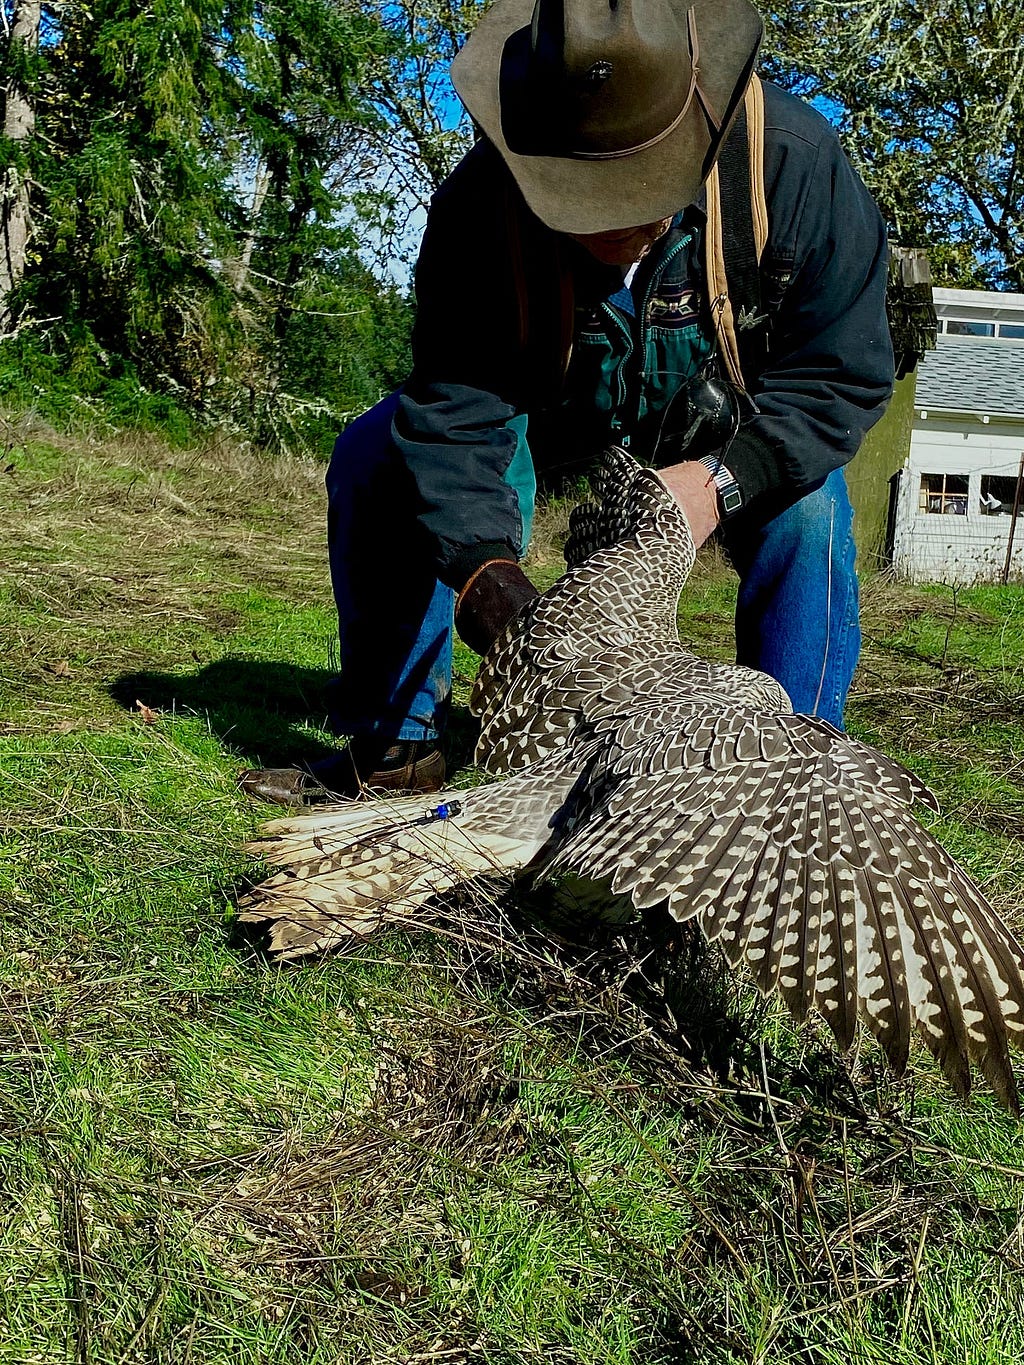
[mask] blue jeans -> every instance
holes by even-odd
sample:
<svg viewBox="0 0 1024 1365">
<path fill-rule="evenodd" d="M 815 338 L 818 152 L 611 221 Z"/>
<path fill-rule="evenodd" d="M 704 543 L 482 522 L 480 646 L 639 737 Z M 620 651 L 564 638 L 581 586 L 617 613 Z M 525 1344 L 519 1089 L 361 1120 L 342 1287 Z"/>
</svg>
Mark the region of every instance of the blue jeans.
<svg viewBox="0 0 1024 1365">
<path fill-rule="evenodd" d="M 767 672 L 784 686 L 797 713 L 815 715 L 842 729 L 846 698 L 860 652 L 859 597 L 852 524 L 854 518 L 842 469 L 832 472 L 823 483 L 779 515 L 760 523 L 745 514 L 723 524 L 722 540 L 740 579 L 736 611 L 737 662 Z"/>
<path fill-rule="evenodd" d="M 435 579 L 431 544 L 418 523 L 414 483 L 390 442 L 390 427 L 398 396 L 393 394 L 359 418 L 338 437 L 327 475 L 330 568 L 340 622 L 341 672 L 332 706 L 331 724 L 338 734 L 392 741 L 434 739 L 443 731 L 450 696 L 454 593 Z M 747 514 L 726 525 L 723 540 L 740 577 L 736 621 L 737 661 L 770 673 L 788 690 L 796 711 L 821 716 L 839 727 L 860 644 L 851 508 L 841 470 L 791 508 L 761 525 Z"/>
</svg>

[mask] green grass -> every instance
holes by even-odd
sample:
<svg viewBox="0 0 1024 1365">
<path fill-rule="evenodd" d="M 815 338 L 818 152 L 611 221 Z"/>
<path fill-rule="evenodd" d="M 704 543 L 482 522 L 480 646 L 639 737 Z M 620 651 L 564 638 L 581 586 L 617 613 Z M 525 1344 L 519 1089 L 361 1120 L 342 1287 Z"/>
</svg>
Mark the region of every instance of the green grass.
<svg viewBox="0 0 1024 1365">
<path fill-rule="evenodd" d="M 125 439 L 103 446 L 12 427 L 13 470 L 0 476 L 4 539 L 0 584 L 0 1363 L 384 1365 L 593 1365 L 1007 1364 L 1024 1359 L 1024 1147 L 1020 1128 L 981 1093 L 968 1108 L 953 1100 L 924 1056 L 896 1084 L 869 1045 L 844 1062 L 817 1028 L 798 1031 L 691 944 L 629 928 L 599 940 L 546 930 L 531 906 L 486 888 L 438 919 L 438 933 L 382 933 L 332 960 L 281 970 L 232 930 L 231 890 L 256 870 L 240 850 L 263 815 L 236 792 L 239 768 L 323 748 L 327 689 L 335 663 L 332 613 L 322 551 L 320 470 L 216 446 L 198 452 Z M 1024 875 L 1024 593 L 1019 589 L 930 592 L 876 584 L 865 595 L 865 656 L 851 715 L 855 731 L 906 760 L 936 787 L 945 808 L 935 827 L 1012 917 Z M 681 626 L 700 649 L 726 658 L 735 590 L 727 571 L 709 556 L 686 591 Z M 476 658 L 459 648 L 457 702 L 462 706 Z"/>
</svg>

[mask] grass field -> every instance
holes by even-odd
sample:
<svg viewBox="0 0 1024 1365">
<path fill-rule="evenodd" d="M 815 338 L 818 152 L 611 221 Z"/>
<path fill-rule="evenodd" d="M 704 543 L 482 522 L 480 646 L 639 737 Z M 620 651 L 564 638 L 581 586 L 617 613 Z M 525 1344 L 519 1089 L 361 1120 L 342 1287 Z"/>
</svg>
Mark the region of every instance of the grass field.
<svg viewBox="0 0 1024 1365">
<path fill-rule="evenodd" d="M 224 444 L 187 452 L 124 436 L 77 442 L 14 424 L 0 466 L 0 911 L 0 1362 L 201 1365 L 477 1365 L 860 1364 L 1002 1365 L 1024 1360 L 1024 1146 L 1020 1127 L 981 1092 L 967 1108 L 954 1100 L 920 1052 L 897 1084 L 869 1046 L 842 1061 L 815 1027 L 798 1032 L 692 942 L 630 930 L 599 941 L 545 928 L 540 910 L 492 886 L 439 914 L 435 932 L 381 934 L 331 960 L 280 970 L 232 932 L 231 890 L 256 870 L 238 850 L 263 815 L 234 788 L 239 768 L 319 751 L 335 634 L 322 543 L 321 469 L 295 462 L 273 463 Z M 876 582 L 865 591 L 865 650 L 850 727 L 919 771 L 939 792 L 944 813 L 929 822 L 1018 924 L 1024 865 L 1024 589 L 917 590 Z M 710 558 L 687 589 L 682 626 L 701 651 L 728 655 L 733 582 Z M 457 656 L 461 704 L 476 660 Z"/>
</svg>

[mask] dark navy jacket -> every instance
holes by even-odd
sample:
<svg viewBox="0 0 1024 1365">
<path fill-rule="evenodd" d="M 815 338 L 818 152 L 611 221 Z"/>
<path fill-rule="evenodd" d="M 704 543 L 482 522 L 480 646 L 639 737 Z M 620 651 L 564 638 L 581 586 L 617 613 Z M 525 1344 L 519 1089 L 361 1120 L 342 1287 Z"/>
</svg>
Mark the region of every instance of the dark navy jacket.
<svg viewBox="0 0 1024 1365">
<path fill-rule="evenodd" d="M 559 415 L 565 411 L 561 342 L 566 276 L 570 277 L 577 321 L 589 317 L 622 286 L 622 271 L 602 267 L 569 240 L 547 229 L 525 207 L 498 153 L 483 141 L 466 156 L 433 198 L 416 272 L 417 318 L 413 339 L 414 369 L 397 411 L 392 438 L 417 483 L 423 524 L 437 545 L 438 576 L 457 590 L 483 561 L 521 552 L 532 508 L 533 472 L 570 467 L 580 454 Z M 850 460 L 889 399 L 893 382 L 893 356 L 885 314 L 886 248 L 882 219 L 827 122 L 805 103 L 765 82 L 765 180 L 770 232 L 762 264 L 762 298 L 769 332 L 762 373 L 744 376 L 759 413 L 744 424 L 728 451 L 727 462 L 739 482 L 752 515 L 776 515 Z M 672 233 L 641 267 L 657 271 L 659 254 L 671 249 Z M 691 206 L 682 220 L 699 231 L 700 209 Z M 529 299 L 525 337 L 521 301 Z"/>
</svg>

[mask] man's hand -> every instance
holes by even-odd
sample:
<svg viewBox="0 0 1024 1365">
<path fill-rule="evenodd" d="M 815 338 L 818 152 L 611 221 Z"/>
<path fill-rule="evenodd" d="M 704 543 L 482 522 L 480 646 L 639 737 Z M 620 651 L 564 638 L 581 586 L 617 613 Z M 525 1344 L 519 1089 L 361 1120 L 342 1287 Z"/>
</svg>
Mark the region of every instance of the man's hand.
<svg viewBox="0 0 1024 1365">
<path fill-rule="evenodd" d="M 655 471 L 658 476 L 677 502 L 687 519 L 696 547 L 702 545 L 712 534 L 720 521 L 717 489 L 709 469 L 699 462 L 688 461 Z"/>
<path fill-rule="evenodd" d="M 472 649 L 481 655 L 485 655 L 506 626 L 528 603 L 538 596 L 538 592 L 517 563 L 510 560 L 493 560 L 483 565 L 471 578 L 458 597 L 455 610 L 455 625 L 462 640 Z"/>
</svg>

